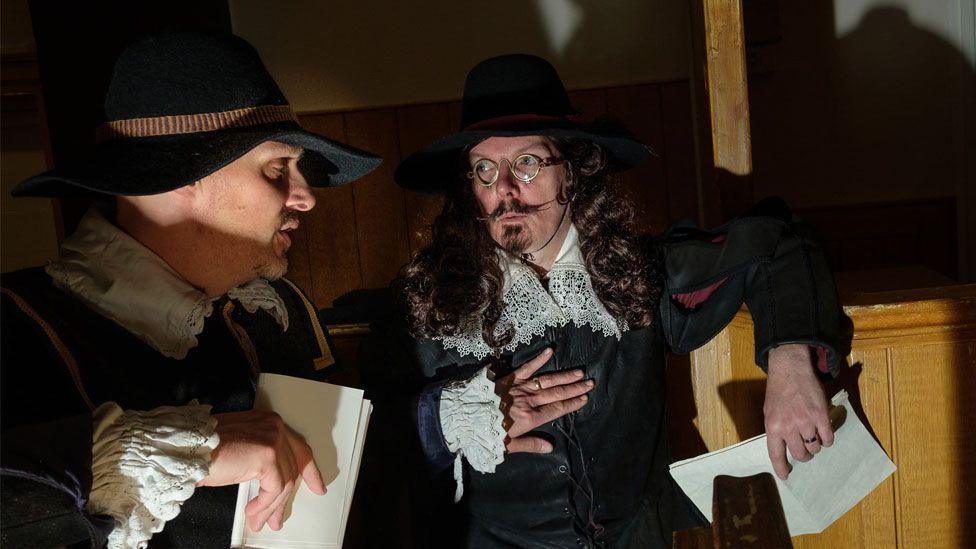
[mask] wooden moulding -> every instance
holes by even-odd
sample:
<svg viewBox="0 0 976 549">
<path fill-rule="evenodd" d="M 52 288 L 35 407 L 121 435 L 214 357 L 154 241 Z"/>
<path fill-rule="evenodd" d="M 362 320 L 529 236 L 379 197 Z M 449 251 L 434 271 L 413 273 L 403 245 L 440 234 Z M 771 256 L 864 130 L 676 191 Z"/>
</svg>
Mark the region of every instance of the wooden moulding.
<svg viewBox="0 0 976 549">
<path fill-rule="evenodd" d="M 843 308 L 854 324 L 853 345 L 859 349 L 890 346 L 894 340 L 911 337 L 914 343 L 935 343 L 976 339 L 976 284 L 899 291 L 857 294 L 850 298 Z M 727 328 L 752 330 L 752 317 L 744 306 L 732 320 Z"/>
<path fill-rule="evenodd" d="M 911 338 L 916 344 L 957 341 L 976 338 L 976 285 L 961 285 L 948 287 L 858 295 L 853 297 L 850 305 L 845 306 L 845 311 L 854 323 L 854 345 L 858 348 L 867 348 L 888 346 L 896 339 Z"/>
<path fill-rule="evenodd" d="M 854 323 L 854 342 L 859 348 L 889 345 L 893 339 L 911 337 L 920 342 L 941 342 L 976 338 L 976 284 L 893 292 L 861 294 L 854 296 L 844 310 Z M 366 336 L 370 330 L 368 323 L 331 324 L 328 331 L 333 339 L 354 339 Z M 730 328 L 752 330 L 752 317 L 745 307 L 730 322 Z"/>
</svg>

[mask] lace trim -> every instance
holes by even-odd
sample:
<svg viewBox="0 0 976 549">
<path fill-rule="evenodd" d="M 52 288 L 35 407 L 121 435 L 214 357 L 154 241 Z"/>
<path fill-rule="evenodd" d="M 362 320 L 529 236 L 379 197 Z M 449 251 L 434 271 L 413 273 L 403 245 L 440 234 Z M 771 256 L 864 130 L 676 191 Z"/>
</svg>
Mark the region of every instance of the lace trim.
<svg viewBox="0 0 976 549">
<path fill-rule="evenodd" d="M 287 309 L 281 297 L 265 278 L 256 278 L 227 292 L 227 296 L 231 299 L 237 300 L 250 313 L 255 313 L 258 308 L 264 309 L 272 315 L 284 331 L 288 331 L 289 318 Z"/>
<path fill-rule="evenodd" d="M 215 433 L 216 421 L 210 414 L 210 406 L 200 405 L 194 400 L 190 405 L 179 407 L 164 406 L 146 412 L 123 411 L 114 403 L 105 403 L 94 412 L 95 430 L 93 437 L 93 484 L 88 505 L 89 513 L 109 515 L 114 518 L 115 526 L 108 539 L 108 548 L 145 548 L 153 534 L 162 530 L 166 521 L 177 517 L 182 503 L 192 496 L 196 483 L 207 475 L 211 453 L 219 441 Z"/>
<path fill-rule="evenodd" d="M 545 290 L 535 273 L 525 264 L 510 268 L 507 282 L 509 286 L 503 297 L 505 306 L 495 330 L 495 336 L 501 336 L 510 328 L 514 333 L 513 339 L 500 350 L 514 351 L 519 345 L 529 343 L 533 338 L 542 335 L 548 327 L 561 327 L 572 321 L 577 328 L 588 325 L 594 330 L 619 339 L 629 328 L 625 321 L 614 318 L 606 309 L 595 293 L 588 273 L 583 265 L 572 264 L 565 266 L 557 266 L 549 273 L 549 293 Z M 492 349 L 483 339 L 480 315 L 458 336 L 436 337 L 446 349 L 455 349 L 461 356 L 472 355 L 480 361 L 492 353 Z"/>
<path fill-rule="evenodd" d="M 213 308 L 211 299 L 204 296 L 197 298 L 184 316 L 177 322 L 168 325 L 162 321 L 157 330 L 141 330 L 105 308 L 106 301 L 104 296 L 92 296 L 88 290 L 79 290 L 71 286 L 69 275 L 63 262 L 59 261 L 49 261 L 45 268 L 55 286 L 65 292 L 77 297 L 96 311 L 124 327 L 166 357 L 182 360 L 198 343 L 197 335 L 203 330 L 206 318 L 212 314 Z M 172 334 L 166 333 L 167 326 L 176 326 Z"/>
<path fill-rule="evenodd" d="M 504 461 L 506 431 L 503 426 L 504 417 L 500 409 L 500 398 L 494 391 L 494 384 L 487 376 L 487 369 L 483 368 L 469 380 L 448 383 L 442 390 L 440 401 L 440 418 L 442 430 L 448 449 L 455 454 L 454 475 L 456 483 L 455 502 L 460 501 L 463 494 L 463 476 L 462 457 L 474 470 L 484 473 L 494 473 L 496 466 Z"/>
</svg>

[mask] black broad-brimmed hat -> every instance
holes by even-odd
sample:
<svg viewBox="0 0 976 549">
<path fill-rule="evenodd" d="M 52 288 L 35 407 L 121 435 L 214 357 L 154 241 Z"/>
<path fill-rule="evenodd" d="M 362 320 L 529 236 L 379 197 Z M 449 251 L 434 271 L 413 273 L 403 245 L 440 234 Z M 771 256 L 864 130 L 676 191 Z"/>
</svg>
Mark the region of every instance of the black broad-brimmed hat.
<svg viewBox="0 0 976 549">
<path fill-rule="evenodd" d="M 467 75 L 462 100 L 461 130 L 441 139 L 407 157 L 395 170 L 395 180 L 404 188 L 430 193 L 443 193 L 447 186 L 458 182 L 458 155 L 463 148 L 495 136 L 519 136 L 534 135 L 587 139 L 603 147 L 609 156 L 611 169 L 624 170 L 643 162 L 652 152 L 620 125 L 583 123 L 569 100 L 565 89 L 554 67 L 546 59 L 526 54 L 513 54 L 490 58 L 476 65 Z"/>
<path fill-rule="evenodd" d="M 148 195 L 166 192 L 193 183 L 234 161 L 264 141 L 278 141 L 305 149 L 298 166 L 311 186 L 333 186 L 350 182 L 375 168 L 382 161 L 377 156 L 303 130 L 282 93 L 252 46 L 239 37 L 191 32 L 170 32 L 142 40 L 126 48 L 116 63 L 105 101 L 106 122 L 97 129 L 95 149 L 83 162 L 58 167 L 20 183 L 13 191 L 14 196 L 58 196 L 88 191 L 116 195 Z"/>
</svg>

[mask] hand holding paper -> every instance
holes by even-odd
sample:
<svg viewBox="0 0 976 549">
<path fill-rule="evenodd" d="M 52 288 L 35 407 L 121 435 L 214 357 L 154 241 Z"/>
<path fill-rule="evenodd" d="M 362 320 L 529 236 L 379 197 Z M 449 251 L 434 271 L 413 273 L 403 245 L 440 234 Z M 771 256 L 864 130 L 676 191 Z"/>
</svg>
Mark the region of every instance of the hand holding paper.
<svg viewBox="0 0 976 549">
<path fill-rule="evenodd" d="M 280 421 L 289 426 L 288 433 L 300 433 L 304 440 L 298 450 L 310 449 L 315 462 L 296 460 L 295 471 L 304 462 L 308 472 L 315 471 L 312 478 L 329 486 L 328 493 L 315 492 L 309 476 L 302 476 L 306 483 L 296 482 L 292 491 L 282 491 L 275 500 L 286 520 L 279 530 L 256 532 L 245 524 L 252 505 L 261 497 L 265 486 L 256 481 L 244 482 L 240 486 L 231 542 L 231 546 L 259 549 L 324 549 L 341 547 L 360 464 L 367 426 L 372 407 L 361 390 L 275 374 L 262 373 L 259 378 L 255 408 L 267 414 L 280 415 Z M 292 439 L 285 436 L 293 450 Z"/>
<path fill-rule="evenodd" d="M 806 463 L 796 462 L 788 480 L 776 480 L 791 536 L 821 532 L 869 494 L 874 488 L 895 471 L 895 466 L 870 434 L 852 409 L 846 392 L 842 391 L 833 397 L 832 404 L 844 409 L 844 418 L 837 428 L 832 447 L 823 449 L 816 459 Z M 712 499 L 713 481 L 716 475 L 743 477 L 762 472 L 771 472 L 771 465 L 766 452 L 766 434 L 707 454 L 672 464 L 670 469 L 672 475 L 682 489 L 708 519 L 712 520 Z"/>
<path fill-rule="evenodd" d="M 200 486 L 221 486 L 258 480 L 260 488 L 258 495 L 248 503 L 245 511 L 248 527 L 254 531 L 260 531 L 266 522 L 272 530 L 281 530 L 286 505 L 303 480 L 313 493 L 320 495 L 325 494 L 325 485 L 313 459 L 312 451 L 301 436 L 288 426 L 277 413 L 263 410 L 254 410 L 245 412 L 218 414 L 216 430 L 221 442 L 211 455 L 212 460 L 209 475 L 200 481 Z"/>
<path fill-rule="evenodd" d="M 774 471 L 781 480 L 786 480 L 791 470 L 786 454 L 787 448 L 794 461 L 808 462 L 824 447 L 829 447 L 833 442 L 833 435 L 827 413 L 827 404 L 824 392 L 814 372 L 809 346 L 805 344 L 789 344 L 770 349 L 764 409 L 767 448 Z"/>
</svg>

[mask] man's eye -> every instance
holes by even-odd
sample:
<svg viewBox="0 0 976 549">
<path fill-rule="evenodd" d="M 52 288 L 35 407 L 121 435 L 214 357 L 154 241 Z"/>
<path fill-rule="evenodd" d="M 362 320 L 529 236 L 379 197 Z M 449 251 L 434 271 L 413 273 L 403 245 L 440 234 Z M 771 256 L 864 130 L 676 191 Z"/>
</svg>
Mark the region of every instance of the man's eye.
<svg viewBox="0 0 976 549">
<path fill-rule="evenodd" d="M 483 160 L 476 163 L 474 169 L 477 172 L 486 172 L 494 168 L 488 160 Z"/>
<path fill-rule="evenodd" d="M 539 163 L 539 159 L 532 155 L 523 155 L 518 158 L 517 162 L 520 166 L 529 167 L 534 167 Z"/>
</svg>

